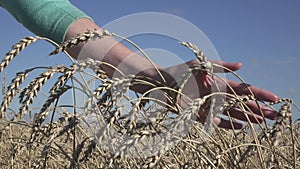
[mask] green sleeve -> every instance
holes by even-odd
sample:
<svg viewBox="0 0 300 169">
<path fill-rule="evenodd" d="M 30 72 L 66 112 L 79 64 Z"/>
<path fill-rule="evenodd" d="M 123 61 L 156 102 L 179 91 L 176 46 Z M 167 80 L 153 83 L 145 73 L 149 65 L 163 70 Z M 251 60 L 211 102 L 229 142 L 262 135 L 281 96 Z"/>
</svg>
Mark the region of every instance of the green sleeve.
<svg viewBox="0 0 300 169">
<path fill-rule="evenodd" d="M 49 38 L 53 40 L 58 43 L 61 43 L 64 39 L 67 30 L 70 25 L 76 20 L 80 18 L 87 18 L 92 19 L 80 10 L 74 6 L 67 0 L 0 0 L 0 5 L 8 11 L 20 22 L 28 29 L 37 35 Z"/>
</svg>

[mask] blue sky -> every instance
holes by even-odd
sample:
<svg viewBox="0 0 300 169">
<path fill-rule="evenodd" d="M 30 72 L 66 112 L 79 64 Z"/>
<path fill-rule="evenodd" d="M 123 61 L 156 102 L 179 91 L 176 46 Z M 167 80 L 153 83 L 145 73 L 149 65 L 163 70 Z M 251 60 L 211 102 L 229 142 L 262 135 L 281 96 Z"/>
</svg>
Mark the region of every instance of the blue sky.
<svg viewBox="0 0 300 169">
<path fill-rule="evenodd" d="M 175 0 L 173 1 L 140 1 L 136 0 L 126 1 L 119 1 L 115 0 L 105 1 L 88 1 L 71 0 L 72 3 L 92 17 L 97 24 L 104 25 L 114 20 L 127 15 L 142 12 L 161 12 L 175 15 L 185 19 L 192 23 L 205 33 L 207 37 L 211 40 L 221 59 L 227 61 L 238 61 L 243 63 L 243 68 L 237 72 L 249 83 L 270 90 L 282 97 L 287 97 L 291 98 L 300 106 L 300 82 L 299 78 L 300 68 L 298 65 L 300 61 L 299 51 L 300 47 L 300 1 L 294 0 L 285 1 L 283 0 L 259 0 L 243 1 L 237 0 L 219 1 L 215 0 L 209 1 L 196 0 L 184 1 Z M 12 66 L 5 71 L 8 77 L 12 76 L 18 69 L 47 64 L 69 64 L 68 60 L 62 56 L 56 56 L 48 57 L 47 55 L 53 48 L 50 44 L 43 42 L 39 42 L 39 45 L 31 47 L 12 63 Z M 0 9 L 0 17 L 2 24 L 0 24 L 0 53 L 4 56 L 14 43 L 24 37 L 33 34 L 20 25 L 6 10 Z M 135 38 L 141 45 L 146 44 L 147 47 L 156 47 L 160 45 L 153 40 L 148 40 Z M 182 56 L 181 60 L 188 60 L 190 57 Z M 294 116 L 299 117 L 299 114 Z"/>
</svg>

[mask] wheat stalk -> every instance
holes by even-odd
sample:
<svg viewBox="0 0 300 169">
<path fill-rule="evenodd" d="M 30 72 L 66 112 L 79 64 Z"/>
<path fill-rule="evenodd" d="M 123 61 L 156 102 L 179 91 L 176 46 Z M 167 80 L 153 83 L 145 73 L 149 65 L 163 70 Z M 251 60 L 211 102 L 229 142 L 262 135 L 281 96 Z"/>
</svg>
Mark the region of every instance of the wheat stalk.
<svg viewBox="0 0 300 169">
<path fill-rule="evenodd" d="M 91 157 L 93 151 L 96 147 L 96 142 L 93 140 L 91 140 L 89 145 L 87 147 L 86 151 L 84 151 L 84 155 L 80 160 L 80 162 L 87 162 L 89 158 L 90 157 Z"/>
</svg>

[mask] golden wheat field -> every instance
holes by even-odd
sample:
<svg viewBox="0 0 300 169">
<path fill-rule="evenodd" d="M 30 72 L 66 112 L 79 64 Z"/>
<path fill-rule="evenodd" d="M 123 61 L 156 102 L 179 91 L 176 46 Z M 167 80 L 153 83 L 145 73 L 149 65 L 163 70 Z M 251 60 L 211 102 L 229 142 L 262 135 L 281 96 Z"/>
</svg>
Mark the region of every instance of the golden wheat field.
<svg viewBox="0 0 300 169">
<path fill-rule="evenodd" d="M 184 97 L 181 91 L 185 81 L 195 70 L 205 72 L 212 76 L 219 78 L 208 66 L 191 67 L 182 77 L 182 85 L 174 89 L 161 84 L 153 83 L 153 91 L 157 88 L 164 91 L 168 101 L 163 101 L 146 94 L 132 93 L 128 94 L 128 89 L 135 84 L 149 83 L 146 77 L 131 75 L 126 75 L 116 78 L 108 78 L 104 71 L 100 69 L 99 65 L 112 66 L 107 63 L 90 59 L 85 59 L 68 66 L 62 65 L 56 65 L 49 67 L 33 67 L 17 73 L 7 87 L 3 87 L 0 111 L 0 168 L 160 168 L 164 169 L 171 168 L 261 168 L 265 169 L 286 168 L 300 168 L 300 121 L 292 118 L 292 113 L 299 113 L 299 108 L 290 99 L 284 98 L 275 103 L 263 103 L 278 111 L 279 115 L 275 122 L 264 121 L 260 124 L 252 124 L 249 120 L 241 130 L 228 130 L 215 127 L 209 120 L 204 124 L 193 120 L 201 106 L 207 107 L 207 118 L 214 117 L 216 109 L 227 110 L 232 107 L 236 107 L 247 112 L 251 111 L 245 103 L 250 100 L 261 103 L 253 96 L 241 96 L 220 92 L 211 93 L 201 98 L 190 100 L 189 106 L 185 109 L 180 109 L 176 103 L 178 96 Z M 89 31 L 77 37 L 59 45 L 44 37 L 27 37 L 19 40 L 5 56 L 0 64 L 1 73 L 17 55 L 28 46 L 39 41 L 47 41 L 53 44 L 56 48 L 51 54 L 58 54 L 75 45 L 86 42 L 92 39 L 110 36 L 120 38 L 137 47 L 134 43 L 118 35 L 105 31 Z M 201 50 L 193 44 L 188 42 L 181 42 L 182 45 L 190 49 L 203 65 L 210 65 Z M 47 97 L 38 108 L 31 106 L 43 90 Z M 216 94 L 226 97 L 218 108 L 214 103 Z M 79 92 L 86 97 L 84 102 L 79 105 L 75 94 Z M 63 104 L 59 101 L 66 95 L 71 95 L 71 104 Z M 39 75 L 35 77 L 29 75 L 34 71 L 40 71 Z M 17 108 L 11 105 L 14 100 L 18 101 Z M 91 82 L 98 84 L 95 88 L 89 87 Z M 243 82 L 242 78 L 232 72 L 231 73 Z M 235 118 L 228 117 L 229 120 L 235 121 Z M 46 84 L 51 87 L 43 88 Z"/>
</svg>

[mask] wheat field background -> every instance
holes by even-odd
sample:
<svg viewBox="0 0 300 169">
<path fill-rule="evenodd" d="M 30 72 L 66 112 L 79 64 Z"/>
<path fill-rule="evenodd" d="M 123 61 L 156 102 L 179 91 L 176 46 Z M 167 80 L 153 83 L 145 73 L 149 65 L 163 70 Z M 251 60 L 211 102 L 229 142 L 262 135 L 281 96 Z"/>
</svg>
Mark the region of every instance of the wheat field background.
<svg viewBox="0 0 300 169">
<path fill-rule="evenodd" d="M 234 106 L 251 113 L 245 102 L 250 100 L 260 102 L 253 96 L 241 96 L 219 92 L 213 93 L 191 101 L 190 106 L 183 110 L 177 108 L 175 96 L 182 95 L 181 88 L 173 89 L 166 86 L 154 86 L 153 90 L 158 87 L 163 88 L 167 96 L 171 101 L 167 102 L 161 101 L 146 95 L 137 94 L 131 96 L 126 94 L 131 85 L 141 83 L 148 83 L 147 78 L 133 75 L 125 75 L 120 78 L 109 79 L 103 70 L 98 67 L 108 63 L 87 59 L 69 65 L 54 65 L 49 67 L 41 66 L 32 67 L 17 73 L 8 86 L 3 86 L 3 96 L 1 105 L 0 142 L 0 168 L 296 168 L 300 168 L 300 159 L 299 120 L 292 119 L 292 113 L 299 113 L 299 108 L 290 99 L 284 98 L 275 103 L 264 103 L 277 110 L 279 115 L 276 121 L 272 123 L 266 122 L 256 125 L 248 121 L 242 130 L 227 130 L 216 127 L 212 134 L 206 134 L 202 124 L 191 120 L 197 113 L 200 106 L 208 106 L 208 116 L 216 110 L 213 95 L 224 95 L 228 98 L 221 105 L 222 110 L 227 110 Z M 51 55 L 63 52 L 68 48 L 80 43 L 84 43 L 92 39 L 113 36 L 120 38 L 122 36 L 105 31 L 89 31 L 77 37 L 59 45 L 46 38 L 40 37 L 27 37 L 22 39 L 14 45 L 1 61 L 0 68 L 1 73 L 24 50 L 30 45 L 42 41 L 51 42 L 56 48 Z M 210 63 L 200 49 L 194 44 L 187 42 L 180 42 L 185 46 L 204 64 Z M 184 76 L 189 77 L 193 70 L 202 71 L 215 77 L 219 77 L 209 69 L 200 65 L 189 69 Z M 76 92 L 82 92 L 86 97 L 85 102 L 80 106 L 77 101 Z M 70 105 L 61 101 L 65 95 L 72 96 Z M 99 84 L 94 88 L 90 88 L 88 84 L 92 82 Z M 34 71 L 38 72 L 38 76 L 29 76 Z M 44 99 L 35 104 L 35 100 L 40 99 L 42 94 Z M 129 107 L 119 104 L 129 102 Z M 183 136 L 177 131 L 185 131 Z M 16 99 L 17 105 L 11 105 Z M 238 78 L 243 79 L 236 74 L 232 74 Z M 236 120 L 229 117 L 229 120 Z M 168 106 L 158 106 L 164 104 Z"/>
<path fill-rule="evenodd" d="M 261 168 L 266 169 L 289 168 L 300 169 L 300 139 L 299 84 L 298 74 L 300 61 L 298 55 L 300 32 L 299 20 L 300 14 L 300 1 L 279 1 L 268 0 L 236 1 L 232 0 L 221 3 L 217 1 L 172 1 L 172 3 L 163 3 L 159 1 L 117 1 L 93 1 L 70 1 L 91 16 L 95 22 L 103 25 L 121 17 L 138 12 L 156 11 L 178 16 L 186 19 L 205 32 L 225 61 L 239 61 L 244 63 L 242 71 L 226 76 L 235 80 L 247 82 L 274 92 L 283 98 L 277 103 L 261 102 L 251 95 L 239 96 L 220 92 L 190 101 L 190 106 L 182 111 L 175 102 L 168 102 L 130 91 L 130 87 L 134 84 L 149 82 L 147 78 L 131 75 L 110 79 L 98 66 L 105 63 L 89 59 L 78 62 L 71 59 L 65 51 L 68 47 L 106 36 L 121 37 L 111 32 L 101 32 L 89 31 L 63 44 L 57 44 L 44 37 L 34 36 L 4 10 L 0 10 L 1 29 L 0 54 L 1 101 L 0 110 L 0 168 L 162 168 L 242 168 Z M 249 111 L 246 104 L 249 100 L 266 105 L 278 111 L 279 115 L 275 122 L 267 120 L 258 125 L 246 121 L 242 130 L 228 130 L 215 127 L 213 124 L 205 125 L 194 120 L 199 106 L 206 106 L 208 115 L 215 115 L 213 110 L 219 108 L 226 109 L 237 107 Z M 139 46 L 163 48 L 171 44 L 177 53 L 187 46 L 187 55 L 177 54 L 184 60 L 198 58 L 202 63 L 207 63 L 204 58 L 209 55 L 203 46 L 196 47 L 193 43 L 185 42 L 181 45 L 176 42 L 165 43 L 164 39 L 151 39 L 151 37 L 131 37 Z M 154 89 L 163 89 L 171 101 L 175 101 L 177 96 L 184 96 L 180 90 L 154 84 Z M 216 108 L 213 103 L 215 95 L 220 95 L 229 98 Z M 200 67 L 193 67 L 199 71 L 210 72 Z M 182 78 L 190 76 L 190 72 L 186 72 Z M 213 128 L 213 131 L 205 130 L 207 126 Z M 129 29 L 123 32 L 133 30 L 132 24 Z M 135 49 L 132 44 L 127 42 L 129 46 Z M 218 73 L 210 76 L 218 77 Z M 145 25 L 141 20 L 140 25 Z M 237 119 L 228 118 L 233 121 Z"/>
</svg>

